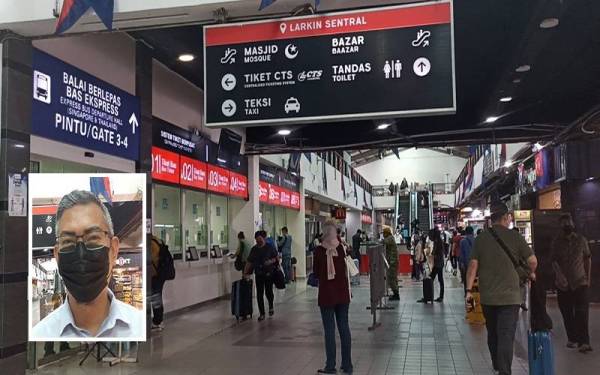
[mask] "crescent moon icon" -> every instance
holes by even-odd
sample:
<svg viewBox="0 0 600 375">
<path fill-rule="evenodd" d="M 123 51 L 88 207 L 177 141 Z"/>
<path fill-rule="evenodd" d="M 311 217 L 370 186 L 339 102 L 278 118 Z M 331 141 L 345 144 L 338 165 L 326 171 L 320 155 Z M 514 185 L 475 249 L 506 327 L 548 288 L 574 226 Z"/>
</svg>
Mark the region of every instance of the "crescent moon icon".
<svg viewBox="0 0 600 375">
<path fill-rule="evenodd" d="M 299 51 L 297 47 L 293 44 L 288 44 L 285 49 L 285 56 L 289 59 L 295 59 L 298 55 Z"/>
</svg>

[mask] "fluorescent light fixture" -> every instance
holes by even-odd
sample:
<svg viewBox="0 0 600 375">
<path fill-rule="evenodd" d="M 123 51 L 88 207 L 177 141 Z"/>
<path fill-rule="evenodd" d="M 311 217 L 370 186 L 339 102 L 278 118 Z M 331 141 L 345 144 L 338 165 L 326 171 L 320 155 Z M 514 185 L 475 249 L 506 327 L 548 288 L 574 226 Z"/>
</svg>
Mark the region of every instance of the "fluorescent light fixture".
<svg viewBox="0 0 600 375">
<path fill-rule="evenodd" d="M 21 144 L 15 144 L 14 147 L 17 148 L 25 148 L 25 145 Z"/>
<path fill-rule="evenodd" d="M 473 208 L 469 207 L 466 207 L 462 209 L 461 212 L 469 213 L 467 212 L 473 212 Z"/>
<path fill-rule="evenodd" d="M 480 217 L 482 213 L 479 209 L 476 209 L 472 211 L 471 216 L 473 218 Z"/>
<path fill-rule="evenodd" d="M 590 181 L 592 181 L 596 178 L 594 177 L 590 177 L 585 180 L 589 182 Z"/>
<path fill-rule="evenodd" d="M 512 101 L 513 98 L 509 96 L 504 97 L 500 98 L 500 102 L 508 102 Z"/>
<path fill-rule="evenodd" d="M 222 163 L 226 163 L 227 161 L 227 160 L 219 158 L 217 158 L 217 162 L 218 161 Z"/>
<path fill-rule="evenodd" d="M 527 64 L 525 64 L 516 68 L 516 72 L 523 73 L 523 72 L 527 72 L 531 70 L 531 66 Z"/>
<path fill-rule="evenodd" d="M 379 130 L 383 130 L 387 129 L 390 125 L 389 123 L 384 123 L 377 126 L 378 131 Z"/>
<path fill-rule="evenodd" d="M 521 79 L 519 78 L 517 78 L 512 81 L 512 82 L 516 84 L 520 83 L 521 81 Z"/>
<path fill-rule="evenodd" d="M 543 29 L 548 29 L 553 28 L 559 25 L 559 19 L 557 18 L 546 18 L 541 22 L 539 26 Z"/>
<path fill-rule="evenodd" d="M 286 136 L 291 134 L 291 130 L 287 129 L 281 129 L 283 130 L 279 130 L 278 133 L 279 135 Z"/>
<path fill-rule="evenodd" d="M 484 217 L 489 217 L 491 216 L 491 212 L 490 209 L 485 209 L 484 212 Z"/>
<path fill-rule="evenodd" d="M 513 164 L 514 163 L 510 160 L 507 160 L 504 165 L 504 167 L 508 168 L 512 166 Z"/>
<path fill-rule="evenodd" d="M 182 62 L 190 62 L 194 60 L 195 58 L 195 56 L 191 54 L 181 54 L 180 56 L 179 54 L 178 60 Z"/>
<path fill-rule="evenodd" d="M 537 152 L 543 149 L 544 147 L 545 146 L 540 143 L 541 142 L 536 142 L 533 147 L 535 153 L 536 152 Z"/>
<path fill-rule="evenodd" d="M 490 116 L 486 118 L 485 122 L 488 123 L 492 123 L 498 120 L 499 117 L 495 116 Z"/>
</svg>

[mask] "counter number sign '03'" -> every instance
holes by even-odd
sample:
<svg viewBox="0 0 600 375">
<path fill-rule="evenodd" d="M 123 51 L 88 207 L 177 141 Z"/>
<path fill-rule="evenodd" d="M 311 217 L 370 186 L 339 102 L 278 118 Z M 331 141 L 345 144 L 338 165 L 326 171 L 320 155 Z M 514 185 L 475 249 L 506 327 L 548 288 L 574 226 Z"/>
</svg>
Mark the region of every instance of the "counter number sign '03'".
<svg viewBox="0 0 600 375">
<path fill-rule="evenodd" d="M 212 26 L 204 28 L 205 100 L 207 126 L 246 126 L 292 122 L 299 123 L 443 114 L 450 114 L 456 111 L 455 88 L 452 3 L 447 0 L 294 18 Z"/>
</svg>

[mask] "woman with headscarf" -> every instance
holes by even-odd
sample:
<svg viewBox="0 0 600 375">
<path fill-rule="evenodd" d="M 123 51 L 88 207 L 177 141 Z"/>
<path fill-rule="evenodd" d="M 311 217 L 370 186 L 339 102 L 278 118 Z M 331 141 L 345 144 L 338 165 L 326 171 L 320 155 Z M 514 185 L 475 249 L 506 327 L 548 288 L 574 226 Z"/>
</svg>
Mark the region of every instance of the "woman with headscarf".
<svg viewBox="0 0 600 375">
<path fill-rule="evenodd" d="M 353 368 L 351 357 L 351 336 L 348 319 L 348 314 L 350 298 L 349 276 L 345 261 L 346 249 L 338 238 L 335 221 L 328 220 L 323 227 L 323 238 L 321 244 L 316 249 L 314 255 L 313 271 L 319 281 L 318 304 L 320 308 L 324 331 L 326 355 L 326 365 L 324 369 L 319 369 L 317 373 L 336 374 L 336 350 L 335 333 L 336 321 L 340 337 L 342 361 L 341 366 L 342 373 L 352 374 Z"/>
</svg>

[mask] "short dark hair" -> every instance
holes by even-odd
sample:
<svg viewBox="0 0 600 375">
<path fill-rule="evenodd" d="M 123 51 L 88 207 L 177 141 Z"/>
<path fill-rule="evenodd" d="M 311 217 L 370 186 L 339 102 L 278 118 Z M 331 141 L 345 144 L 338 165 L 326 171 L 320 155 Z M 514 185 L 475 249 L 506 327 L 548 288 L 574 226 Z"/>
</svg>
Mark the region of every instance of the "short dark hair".
<svg viewBox="0 0 600 375">
<path fill-rule="evenodd" d="M 288 230 L 287 226 L 284 226 L 284 228 L 283 226 L 281 230 L 287 232 L 288 232 Z"/>
<path fill-rule="evenodd" d="M 467 235 L 471 235 L 474 234 L 474 228 L 471 226 L 467 226 L 466 230 L 465 228 L 465 232 Z"/>
<path fill-rule="evenodd" d="M 257 237 L 261 237 L 265 238 L 266 237 L 265 233 L 266 235 L 265 231 L 259 230 L 260 231 L 256 231 L 254 236 L 255 240 Z"/>
<path fill-rule="evenodd" d="M 490 208 L 491 214 L 490 218 L 493 223 L 497 223 L 503 217 L 509 213 L 509 210 L 507 206 L 502 202 L 497 202 L 493 204 L 492 204 Z"/>
<path fill-rule="evenodd" d="M 240 231 L 238 234 L 238 239 L 245 239 L 245 235 L 243 231 Z"/>
<path fill-rule="evenodd" d="M 357 233 L 361 234 L 359 233 L 361 233 L 363 232 L 359 229 L 358 228 Z"/>
</svg>

